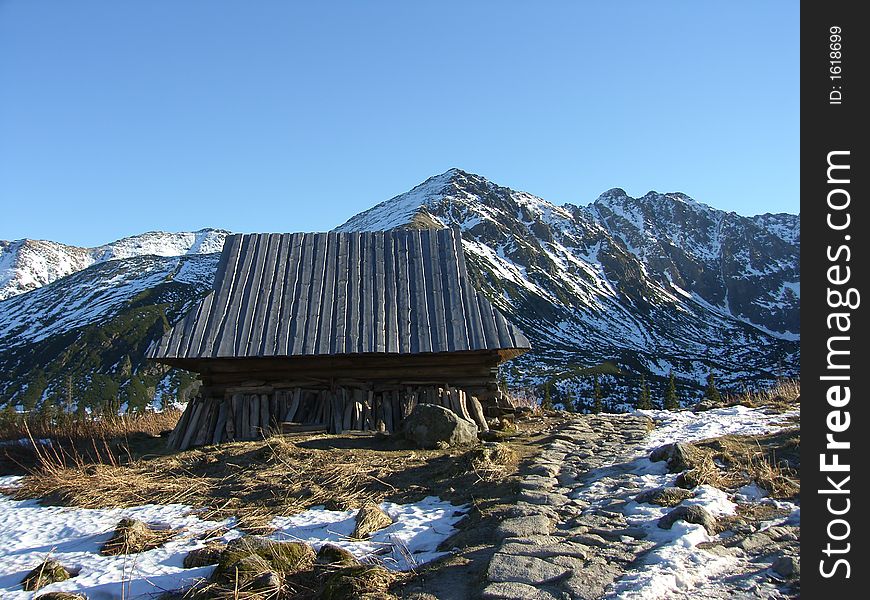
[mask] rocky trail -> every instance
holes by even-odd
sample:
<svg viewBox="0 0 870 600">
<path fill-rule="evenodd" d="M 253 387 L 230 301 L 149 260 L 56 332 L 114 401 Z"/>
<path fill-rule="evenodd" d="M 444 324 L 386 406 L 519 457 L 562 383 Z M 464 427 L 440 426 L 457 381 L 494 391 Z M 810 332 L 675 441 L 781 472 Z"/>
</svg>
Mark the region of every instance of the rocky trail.
<svg viewBox="0 0 870 600">
<path fill-rule="evenodd" d="M 676 475 L 668 473 L 666 462 L 653 463 L 647 458 L 650 448 L 671 434 L 685 436 L 686 423 L 660 423 L 657 431 L 651 417 L 635 415 L 574 415 L 552 433 L 536 456 L 522 466 L 519 498 L 495 530 L 499 541 L 488 566 L 482 597 L 490 600 L 636 598 L 695 598 L 700 593 L 709 598 L 757 597 L 786 599 L 793 592 L 786 581 L 794 576 L 800 528 L 793 523 L 795 513 L 787 503 L 768 503 L 770 521 L 735 519 L 732 529 L 721 532 L 716 520 L 734 515 L 736 506 L 723 491 L 704 485 L 691 490 L 670 487 Z M 763 424 L 751 425 L 750 414 L 725 415 L 714 412 L 688 421 L 697 426 L 701 420 L 721 421 L 726 430 L 761 429 Z M 670 529 L 661 528 L 670 521 Z"/>
</svg>

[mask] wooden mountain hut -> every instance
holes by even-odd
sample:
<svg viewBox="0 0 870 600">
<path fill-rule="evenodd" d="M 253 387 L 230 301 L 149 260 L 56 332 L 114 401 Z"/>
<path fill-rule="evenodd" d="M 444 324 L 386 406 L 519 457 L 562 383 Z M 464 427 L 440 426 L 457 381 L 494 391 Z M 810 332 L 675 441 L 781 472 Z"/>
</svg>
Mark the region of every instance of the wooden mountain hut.
<svg viewBox="0 0 870 600">
<path fill-rule="evenodd" d="M 351 429 L 396 431 L 416 403 L 438 403 L 485 428 L 484 407 L 498 399 L 497 365 L 530 349 L 529 340 L 469 282 L 459 229 L 336 233 L 250 234 L 227 236 L 220 259 L 212 291 L 147 351 L 149 359 L 199 373 L 203 383 L 198 396 L 190 401 L 169 441 L 177 449 L 223 441 L 255 439 L 280 428 L 319 426 L 333 433 Z"/>
</svg>

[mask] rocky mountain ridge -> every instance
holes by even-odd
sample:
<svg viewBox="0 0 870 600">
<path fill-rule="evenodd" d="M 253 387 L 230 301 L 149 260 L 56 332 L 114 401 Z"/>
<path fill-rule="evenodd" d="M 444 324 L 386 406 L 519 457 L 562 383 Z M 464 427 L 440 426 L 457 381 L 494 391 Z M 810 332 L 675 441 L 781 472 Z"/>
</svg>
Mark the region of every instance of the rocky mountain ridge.
<svg viewBox="0 0 870 600">
<path fill-rule="evenodd" d="M 102 262 L 147 255 L 162 256 L 174 256 L 220 252 L 224 238 L 228 232 L 216 229 L 206 228 L 198 231 L 173 233 L 163 232 L 149 232 L 91 248 L 72 246 L 51 241 L 26 239 L 11 241 L 0 240 L 0 301 L 14 296 L 41 287 L 61 278 Z"/>
<path fill-rule="evenodd" d="M 637 199 L 614 187 L 587 206 L 557 206 L 535 196 L 496 185 L 481 177 L 454 168 L 349 219 L 336 229 L 344 231 L 457 225 L 461 230 L 470 273 L 481 290 L 522 328 L 535 347 L 530 354 L 505 366 L 504 375 L 513 385 L 538 388 L 549 382 L 566 394 L 583 394 L 593 372 L 624 376 L 613 381 L 615 395 L 637 373 L 662 378 L 673 370 L 687 387 L 697 386 L 713 371 L 726 386 L 757 385 L 799 372 L 799 216 L 785 214 L 744 217 L 707 206 L 679 193 L 649 193 Z M 93 372 L 116 379 L 122 391 L 131 385 L 133 372 L 141 375 L 143 385 L 160 398 L 177 398 L 181 377 L 143 361 L 144 347 L 209 289 L 225 231 L 207 229 L 189 234 L 148 233 L 91 250 L 27 240 L 0 242 L 0 362 L 5 381 L 0 381 L 0 403 L 24 399 L 37 404 L 62 393 L 74 378 L 81 390 L 93 385 Z"/>
</svg>

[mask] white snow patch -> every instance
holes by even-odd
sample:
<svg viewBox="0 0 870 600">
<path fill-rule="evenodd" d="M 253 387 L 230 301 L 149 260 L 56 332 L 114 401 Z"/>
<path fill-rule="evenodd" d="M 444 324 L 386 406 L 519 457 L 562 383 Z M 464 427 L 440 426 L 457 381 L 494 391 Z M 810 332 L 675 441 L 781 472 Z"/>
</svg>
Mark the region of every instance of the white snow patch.
<svg viewBox="0 0 870 600">
<path fill-rule="evenodd" d="M 740 404 L 730 407 L 698 412 L 657 410 L 637 411 L 638 414 L 646 415 L 656 421 L 657 428 L 649 434 L 644 447 L 647 451 L 667 443 L 678 442 L 689 442 L 731 434 L 752 435 L 761 435 L 779 429 L 791 418 L 798 415 L 799 411 L 791 411 L 783 413 L 769 413 L 762 409 L 745 407 Z"/>
<path fill-rule="evenodd" d="M 190 569 L 183 568 L 183 559 L 189 551 L 204 546 L 204 541 L 194 539 L 209 530 L 234 526 L 233 519 L 218 522 L 201 520 L 189 506 L 176 504 L 100 510 L 42 506 L 35 500 L 16 501 L 0 494 L 0 596 L 5 600 L 31 600 L 36 594 L 21 590 L 20 583 L 25 575 L 49 556 L 79 573 L 71 579 L 44 587 L 38 592 L 62 591 L 83 593 L 93 600 L 136 599 L 155 598 L 165 591 L 192 585 L 196 580 L 210 576 L 214 566 Z M 417 503 L 404 505 L 385 503 L 380 506 L 395 520 L 393 525 L 375 534 L 368 541 L 352 542 L 347 539 L 353 530 L 355 511 L 331 511 L 315 508 L 293 516 L 276 518 L 272 523 L 280 529 L 272 538 L 302 540 L 316 547 L 327 541 L 343 546 L 361 558 L 369 557 L 393 569 L 406 570 L 438 557 L 437 546 L 455 531 L 454 525 L 468 509 L 464 506 L 454 506 L 435 497 L 429 497 Z M 161 547 L 131 556 L 100 556 L 99 549 L 108 539 L 120 519 L 126 517 L 138 519 L 155 527 L 178 529 L 178 534 Z M 0 488 L 18 486 L 20 476 L 0 477 Z M 228 540 L 243 534 L 231 528 L 223 537 Z"/>
<path fill-rule="evenodd" d="M 325 541 L 343 547 L 362 559 L 375 557 L 389 568 L 404 571 L 435 559 L 445 554 L 436 550 L 440 543 L 455 532 L 455 525 L 467 511 L 467 506 L 455 506 L 436 497 L 431 496 L 413 504 L 401 505 L 385 502 L 379 507 L 393 519 L 393 525 L 374 533 L 368 541 L 350 541 L 349 537 L 354 532 L 356 510 L 336 511 L 315 508 L 290 517 L 277 517 L 271 523 L 279 529 L 272 537 L 306 542 L 318 549 Z"/>
<path fill-rule="evenodd" d="M 683 598 L 693 598 L 701 591 L 715 590 L 718 580 L 740 570 L 739 559 L 731 556 L 718 556 L 697 548 L 698 544 L 715 539 L 700 525 L 678 521 L 668 530 L 658 528 L 657 521 L 673 508 L 631 501 L 624 510 L 629 525 L 643 528 L 647 533 L 646 539 L 658 545 L 643 557 L 641 566 L 626 573 L 616 584 L 615 591 L 606 597 L 622 600 L 647 600 Z M 665 443 L 686 442 L 729 434 L 757 435 L 780 429 L 788 418 L 798 413 L 771 414 L 759 409 L 737 406 L 696 413 L 685 411 L 636 411 L 656 419 L 658 427 L 651 433 L 639 454 L 628 464 L 619 466 L 619 472 L 632 472 L 645 489 L 673 485 L 676 475 L 668 472 L 665 461 L 653 463 L 647 457 L 649 450 Z M 763 489 L 745 486 L 731 499 L 726 492 L 703 484 L 695 489 L 694 496 L 681 504 L 702 506 L 714 516 L 733 515 L 737 506 L 734 501 L 762 497 Z M 607 468 L 602 468 L 595 479 L 574 496 L 590 503 L 590 509 L 610 501 L 612 481 Z M 789 503 L 765 500 L 792 512 L 785 522 L 799 522 L 799 508 Z"/>
</svg>

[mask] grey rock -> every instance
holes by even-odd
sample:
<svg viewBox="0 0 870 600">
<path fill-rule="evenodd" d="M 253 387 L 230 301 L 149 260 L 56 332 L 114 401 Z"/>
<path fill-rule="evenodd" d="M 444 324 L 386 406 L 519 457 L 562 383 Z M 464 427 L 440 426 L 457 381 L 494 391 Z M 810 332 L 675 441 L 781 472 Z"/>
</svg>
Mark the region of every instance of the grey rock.
<svg viewBox="0 0 870 600">
<path fill-rule="evenodd" d="M 525 540 L 510 541 L 506 539 L 504 544 L 499 548 L 498 552 L 512 555 L 529 556 L 540 558 L 551 558 L 561 556 L 567 556 L 572 558 L 585 560 L 596 551 L 587 546 L 569 541 L 561 541 L 557 538 L 550 537 L 551 542 L 545 544 L 525 543 Z"/>
<path fill-rule="evenodd" d="M 518 495 L 519 500 L 532 504 L 558 506 L 562 505 L 567 499 L 563 496 L 544 491 L 524 490 Z"/>
<path fill-rule="evenodd" d="M 564 576 L 568 573 L 569 569 L 554 564 L 543 559 L 529 556 L 517 556 L 496 552 L 491 561 L 487 573 L 490 582 L 512 582 L 536 585 L 552 581 Z"/>
<path fill-rule="evenodd" d="M 578 533 L 571 535 L 569 539 L 574 542 L 589 546 L 594 546 L 602 548 L 608 547 L 613 543 L 596 534 L 591 534 L 587 532 L 582 533 Z"/>
<path fill-rule="evenodd" d="M 277 592 L 282 584 L 281 578 L 279 574 L 273 571 L 266 571 L 252 580 L 250 585 L 253 590 L 264 592 Z"/>
<path fill-rule="evenodd" d="M 552 530 L 552 525 L 550 519 L 542 515 L 531 515 L 507 519 L 501 522 L 497 527 L 495 531 L 496 536 L 500 538 L 517 537 L 526 537 L 534 535 L 549 534 Z"/>
<path fill-rule="evenodd" d="M 574 470 L 562 469 L 555 481 L 557 482 L 559 486 L 566 487 L 570 487 L 574 485 L 576 481 L 575 473 L 571 472 Z"/>
<path fill-rule="evenodd" d="M 444 445 L 451 446 L 472 444 L 477 443 L 477 426 L 473 423 L 459 417 L 449 409 L 433 404 L 417 404 L 404 422 L 404 433 L 406 437 L 422 448 L 436 448 Z"/>
<path fill-rule="evenodd" d="M 775 560 L 771 566 L 771 569 L 776 573 L 785 578 L 800 577 L 800 562 L 799 558 L 791 556 L 781 556 Z"/>
<path fill-rule="evenodd" d="M 588 533 L 596 535 L 609 540 L 618 541 L 625 537 L 630 537 L 636 539 L 644 539 L 649 535 L 642 527 L 628 527 L 626 528 L 615 529 L 593 528 L 589 529 Z"/>
<path fill-rule="evenodd" d="M 606 588 L 614 582 L 622 573 L 624 569 L 624 565 L 613 565 L 602 559 L 587 562 L 582 569 L 573 571 L 571 575 L 562 583 L 562 587 L 568 590 L 572 599 L 581 600 L 598 600 L 604 595 Z"/>
<path fill-rule="evenodd" d="M 543 516 L 550 520 L 554 520 L 558 518 L 558 513 L 555 508 L 545 505 L 540 505 L 518 500 L 516 504 L 511 507 L 506 513 L 509 517 L 538 516 Z"/>
<path fill-rule="evenodd" d="M 765 534 L 775 541 L 800 541 L 800 531 L 799 527 L 785 525 L 783 526 L 773 526 L 765 530 Z"/>
<path fill-rule="evenodd" d="M 657 524 L 661 529 L 670 529 L 676 521 L 681 520 L 688 522 L 702 525 L 711 535 L 716 533 L 716 520 L 707 510 L 699 506 L 693 505 L 691 506 L 679 506 L 660 518 Z"/>
<path fill-rule="evenodd" d="M 682 488 L 674 487 L 661 487 L 643 491 L 634 498 L 637 503 L 647 503 L 670 507 L 678 505 L 684 500 L 693 496 L 693 492 Z"/>
<path fill-rule="evenodd" d="M 649 461 L 654 462 L 667 461 L 672 455 L 674 447 L 674 444 L 669 443 L 658 447 L 651 451 L 649 457 Z"/>
<path fill-rule="evenodd" d="M 757 554 L 764 553 L 775 544 L 771 538 L 765 532 L 759 532 L 746 536 L 736 545 L 743 550 L 751 554 Z"/>
<path fill-rule="evenodd" d="M 485 600 L 558 600 L 557 596 L 555 596 L 548 592 L 526 584 L 514 582 L 502 582 L 488 584 L 481 593 L 481 597 Z"/>
<path fill-rule="evenodd" d="M 525 546 L 543 546 L 560 544 L 564 541 L 563 538 L 557 535 L 551 535 L 542 534 L 523 537 L 516 537 L 506 538 L 502 541 L 503 545 L 510 544 L 521 544 Z"/>
<path fill-rule="evenodd" d="M 705 550 L 710 553 L 718 556 L 729 557 L 738 557 L 745 554 L 742 550 L 736 547 L 730 547 L 717 544 L 715 544 L 708 547 L 704 547 Z"/>
<path fill-rule="evenodd" d="M 527 475 L 521 480 L 520 485 L 525 488 L 543 488 L 550 489 L 556 486 L 556 480 L 550 477 L 546 477 L 537 475 Z"/>
<path fill-rule="evenodd" d="M 669 471 L 675 473 L 685 471 L 693 468 L 701 464 L 702 460 L 700 451 L 695 447 L 690 444 L 677 443 L 673 445 L 670 457 L 667 460 Z"/>
<path fill-rule="evenodd" d="M 560 467 L 558 464 L 552 463 L 539 463 L 528 469 L 528 474 L 537 475 L 545 477 L 555 477 L 559 473 Z"/>
<path fill-rule="evenodd" d="M 609 511 L 618 512 L 623 512 L 629 502 L 619 499 L 615 499 L 603 506 L 602 508 Z"/>
</svg>

